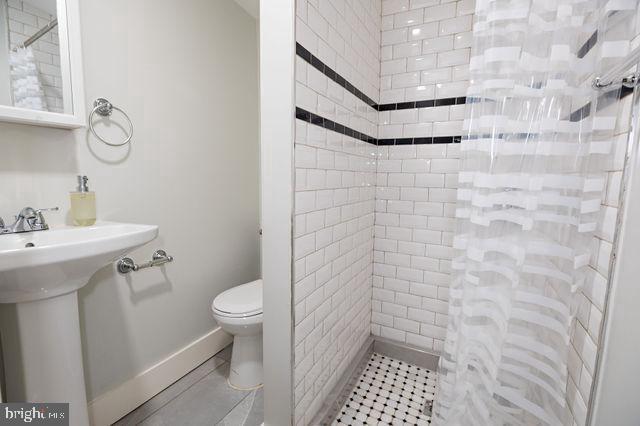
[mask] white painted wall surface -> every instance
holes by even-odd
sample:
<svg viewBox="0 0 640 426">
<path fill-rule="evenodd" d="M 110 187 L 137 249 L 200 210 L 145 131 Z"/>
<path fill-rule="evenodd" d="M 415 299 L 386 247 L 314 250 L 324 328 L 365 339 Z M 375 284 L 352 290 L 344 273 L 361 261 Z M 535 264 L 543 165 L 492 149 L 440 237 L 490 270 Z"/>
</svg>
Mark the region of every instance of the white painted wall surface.
<svg viewBox="0 0 640 426">
<path fill-rule="evenodd" d="M 291 425 L 293 412 L 292 366 L 292 249 L 293 167 L 294 129 L 294 23 L 295 5 L 293 0 L 262 0 L 260 19 L 260 85 L 261 97 L 260 124 L 261 208 L 263 232 L 262 248 L 263 298 L 264 421 L 264 425 L 271 426 Z"/>
<path fill-rule="evenodd" d="M 255 20 L 232 0 L 142 1 L 137 2 L 88 0 L 80 3 L 87 104 L 103 95 L 128 112 L 136 128 L 130 148 L 109 148 L 88 136 L 86 129 L 72 131 L 0 123 L 0 215 L 7 220 L 28 204 L 37 207 L 60 206 L 63 212 L 46 215 L 51 224 L 68 223 L 69 191 L 75 187 L 75 174 L 87 174 L 97 195 L 98 217 L 103 220 L 157 224 L 161 227 L 159 239 L 133 253 L 134 260 L 147 261 L 155 249 L 163 248 L 176 259 L 164 269 L 157 268 L 121 277 L 111 265 L 99 271 L 80 293 L 80 309 L 86 380 L 89 401 L 115 387 L 216 327 L 210 311 L 211 300 L 223 290 L 259 277 L 258 192 L 258 102 L 257 37 Z M 98 128 L 114 141 L 123 136 L 116 128 Z"/>
</svg>

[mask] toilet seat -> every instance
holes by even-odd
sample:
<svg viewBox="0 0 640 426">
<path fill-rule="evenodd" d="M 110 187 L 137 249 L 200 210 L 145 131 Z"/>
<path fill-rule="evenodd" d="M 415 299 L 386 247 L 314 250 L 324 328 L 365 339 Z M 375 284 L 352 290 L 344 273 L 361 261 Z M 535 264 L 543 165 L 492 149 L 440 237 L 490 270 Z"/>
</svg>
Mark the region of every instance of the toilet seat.
<svg viewBox="0 0 640 426">
<path fill-rule="evenodd" d="M 213 313 L 218 316 L 232 319 L 233 318 L 248 318 L 260 316 L 262 315 L 262 311 L 261 310 L 257 312 L 247 313 L 231 313 L 220 311 L 214 308 L 213 309 Z"/>
<path fill-rule="evenodd" d="M 233 318 L 246 318 L 261 315 L 263 310 L 262 305 L 262 280 L 260 279 L 245 284 L 230 288 L 217 296 L 212 303 L 212 309 L 218 316 Z"/>
</svg>

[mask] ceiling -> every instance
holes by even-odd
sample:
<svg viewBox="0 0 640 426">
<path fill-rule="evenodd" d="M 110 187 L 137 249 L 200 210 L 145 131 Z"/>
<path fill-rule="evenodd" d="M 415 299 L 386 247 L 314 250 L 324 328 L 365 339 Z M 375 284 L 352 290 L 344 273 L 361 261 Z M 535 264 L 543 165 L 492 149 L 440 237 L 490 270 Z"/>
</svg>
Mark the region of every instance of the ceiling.
<svg viewBox="0 0 640 426">
<path fill-rule="evenodd" d="M 256 19 L 259 19 L 259 0 L 235 0 L 244 10 Z"/>
</svg>

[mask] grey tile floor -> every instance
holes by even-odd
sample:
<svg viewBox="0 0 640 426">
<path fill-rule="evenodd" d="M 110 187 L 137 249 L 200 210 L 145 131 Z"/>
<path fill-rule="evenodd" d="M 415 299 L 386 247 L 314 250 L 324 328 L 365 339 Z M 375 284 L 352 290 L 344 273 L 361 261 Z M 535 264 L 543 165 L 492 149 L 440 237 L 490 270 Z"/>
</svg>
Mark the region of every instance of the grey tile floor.
<svg viewBox="0 0 640 426">
<path fill-rule="evenodd" d="M 149 426 L 169 426 L 182 425 L 196 426 L 209 425 L 232 426 L 260 426 L 263 421 L 263 390 L 241 391 L 230 388 L 226 381 L 230 364 L 231 346 L 229 346 L 199 366 L 188 374 L 114 424 L 120 426 L 142 425 Z"/>
</svg>

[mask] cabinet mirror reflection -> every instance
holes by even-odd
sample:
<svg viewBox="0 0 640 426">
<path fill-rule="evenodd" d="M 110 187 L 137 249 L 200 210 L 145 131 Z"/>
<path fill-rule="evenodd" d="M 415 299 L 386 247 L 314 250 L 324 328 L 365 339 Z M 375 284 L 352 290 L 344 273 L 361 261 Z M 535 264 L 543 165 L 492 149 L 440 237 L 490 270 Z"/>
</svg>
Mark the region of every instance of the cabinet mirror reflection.
<svg viewBox="0 0 640 426">
<path fill-rule="evenodd" d="M 65 99 L 65 80 L 63 76 L 60 42 L 56 0 L 0 0 L 0 105 L 10 106 L 32 110 L 60 113 L 69 113 L 71 108 L 70 102 Z"/>
</svg>

